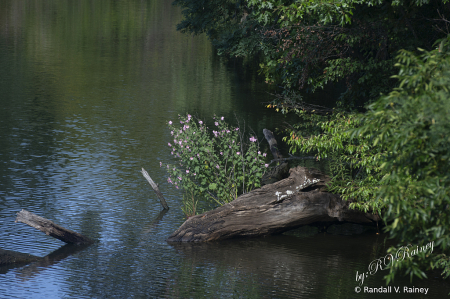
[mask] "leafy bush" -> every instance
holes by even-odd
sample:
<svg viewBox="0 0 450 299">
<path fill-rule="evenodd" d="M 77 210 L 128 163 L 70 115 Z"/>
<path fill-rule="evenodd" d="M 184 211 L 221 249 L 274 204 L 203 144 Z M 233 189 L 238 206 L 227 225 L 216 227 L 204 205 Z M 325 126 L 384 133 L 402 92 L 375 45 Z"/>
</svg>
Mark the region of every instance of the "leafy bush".
<svg viewBox="0 0 450 299">
<path fill-rule="evenodd" d="M 185 200 L 185 214 L 190 215 L 195 214 L 196 198 L 206 198 L 215 203 L 221 205 L 228 203 L 237 198 L 240 194 L 248 192 L 253 189 L 260 187 L 260 181 L 268 164 L 263 160 L 266 155 L 260 152 L 258 140 L 254 136 L 246 137 L 239 127 L 233 128 L 224 122 L 224 117 L 214 117 L 214 127 L 211 131 L 203 122 L 187 114 L 187 117 L 179 117 L 179 127 L 171 121 L 167 122 L 174 140 L 168 144 L 172 151 L 171 152 L 179 161 L 178 165 L 166 165 L 169 173 L 168 182 L 174 184 L 177 188 L 182 187 L 186 193 Z"/>
<path fill-rule="evenodd" d="M 432 51 L 418 50 L 423 54 L 417 55 L 405 50 L 401 50 L 397 58 L 400 71 L 396 77 L 400 83 L 398 88 L 369 106 L 369 110 L 361 120 L 364 125 L 353 132 L 352 136 L 357 137 L 361 135 L 370 137 L 373 144 L 386 148 L 381 169 L 386 174 L 381 181 L 376 197 L 387 206 L 383 217 L 387 224 L 386 229 L 392 237 L 396 237 L 402 243 L 409 243 L 419 246 L 434 241 L 434 246 L 439 246 L 443 253 L 447 252 L 450 244 L 450 139 L 449 135 L 450 129 L 450 36 L 438 43 L 438 48 Z M 449 257 L 441 253 L 427 256 L 428 252 L 421 252 L 413 259 L 409 259 L 391 268 L 391 273 L 387 277 L 388 282 L 393 278 L 396 271 L 403 268 L 412 276 L 427 277 L 420 267 L 426 266 L 445 268 L 447 278 L 450 273 Z"/>
<path fill-rule="evenodd" d="M 304 154 L 315 153 L 318 160 L 327 159 L 332 183 L 328 187 L 329 191 L 339 194 L 345 200 L 351 200 L 350 208 L 356 208 L 366 212 L 382 213 L 383 204 L 375 200 L 375 194 L 378 188 L 383 174 L 380 170 L 382 153 L 381 147 L 372 145 L 369 137 L 353 138 L 349 130 L 359 127 L 361 124 L 358 120 L 359 113 L 348 113 L 338 112 L 328 115 L 311 114 L 299 109 L 293 109 L 302 120 L 298 124 L 294 125 L 289 137 L 283 138 L 290 146 L 291 153 L 300 152 Z"/>
<path fill-rule="evenodd" d="M 291 152 L 300 151 L 304 153 L 315 152 L 319 158 L 330 159 L 332 178 L 330 189 L 353 201 L 350 207 L 379 212 L 386 224 L 385 228 L 392 238 L 397 238 L 400 246 L 411 244 L 419 248 L 431 242 L 440 247 L 441 253 L 419 252 L 411 258 L 393 264 L 386 279 L 388 283 L 394 278 L 395 273 L 402 269 L 411 276 L 427 277 L 423 269 L 434 268 L 442 268 L 446 277 L 450 276 L 450 260 L 447 254 L 450 243 L 450 121 L 450 36 L 439 43 L 438 48 L 431 51 L 419 50 L 422 54 L 418 55 L 405 50 L 400 51 L 397 57 L 399 72 L 394 78 L 399 79 L 399 86 L 369 106 L 367 113 L 333 113 L 329 115 L 311 115 L 298 108 L 293 109 L 304 119 L 302 124 L 295 126 L 288 141 L 291 146 Z M 390 252 L 395 253 L 396 249 L 391 247 Z"/>
</svg>

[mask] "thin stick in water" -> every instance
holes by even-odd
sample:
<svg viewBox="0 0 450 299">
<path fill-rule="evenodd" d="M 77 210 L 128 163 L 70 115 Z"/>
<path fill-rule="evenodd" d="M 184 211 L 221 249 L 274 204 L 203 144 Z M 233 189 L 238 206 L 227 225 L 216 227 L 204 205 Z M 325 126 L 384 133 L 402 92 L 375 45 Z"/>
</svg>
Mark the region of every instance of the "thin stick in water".
<svg viewBox="0 0 450 299">
<path fill-rule="evenodd" d="M 165 210 L 168 210 L 169 208 L 164 197 L 160 191 L 158 185 L 152 180 L 147 171 L 143 168 L 142 168 L 141 172 L 143 176 L 144 176 L 151 186 L 155 192 L 160 201 L 161 204 Z"/>
</svg>

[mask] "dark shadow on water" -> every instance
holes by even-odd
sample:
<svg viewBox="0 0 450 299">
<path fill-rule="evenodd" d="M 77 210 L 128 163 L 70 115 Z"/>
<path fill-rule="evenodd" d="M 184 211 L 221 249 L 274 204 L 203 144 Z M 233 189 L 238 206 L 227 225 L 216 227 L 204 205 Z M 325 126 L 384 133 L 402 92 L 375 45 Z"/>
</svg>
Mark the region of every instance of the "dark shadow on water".
<svg viewBox="0 0 450 299">
<path fill-rule="evenodd" d="M 371 261 L 386 255 L 386 251 L 392 242 L 386 234 L 365 233 L 355 236 L 340 236 L 323 233 L 319 233 L 309 237 L 301 237 L 282 235 L 263 238 L 227 240 L 218 242 L 198 243 L 169 243 L 185 260 L 191 262 L 174 280 L 180 280 L 184 277 L 195 276 L 191 269 L 200 269 L 212 264 L 215 269 L 222 269 L 226 272 L 233 272 L 232 276 L 241 278 L 252 277 L 256 279 L 256 285 L 266 286 L 270 289 L 275 287 L 280 298 L 288 297 L 305 298 L 354 298 L 356 285 L 355 274 L 366 271 Z M 443 285 L 442 280 L 415 280 L 411 283 L 408 277 L 397 277 L 394 285 L 409 286 L 423 286 L 430 287 L 432 295 L 427 297 L 439 298 Z M 386 286 L 383 277 L 389 272 L 381 270 L 365 279 L 364 286 Z M 389 298 L 400 298 L 395 294 L 382 294 Z M 369 298 L 368 294 L 360 294 L 359 298 Z"/>
<path fill-rule="evenodd" d="M 23 266 L 24 265 L 37 261 L 41 259 L 41 257 L 35 256 L 30 254 L 22 253 L 16 251 L 6 250 L 0 248 L 0 274 L 4 274 L 8 272 L 8 270 Z"/>
<path fill-rule="evenodd" d="M 4 266 L 0 267 L 0 274 L 4 274 L 13 269 L 23 267 L 17 271 L 17 277 L 24 279 L 32 277 L 38 274 L 47 268 L 52 266 L 73 255 L 80 252 L 90 246 L 90 244 L 80 245 L 70 244 L 66 244 L 58 249 L 43 257 L 36 261 L 31 261 L 31 263 L 19 263 L 11 264 Z M 24 267 L 22 266 L 27 265 Z"/>
<path fill-rule="evenodd" d="M 312 237 L 274 236 L 263 238 L 229 240 L 217 242 L 199 243 L 168 243 L 186 260 L 192 261 L 192 268 L 200 267 L 205 264 L 214 264 L 218 267 L 225 265 L 229 269 L 235 269 L 242 275 L 256 275 L 260 281 L 269 281 L 279 286 L 286 285 L 285 292 L 298 294 L 300 298 L 312 297 L 319 298 L 328 298 L 328 292 L 336 288 L 335 280 L 339 280 L 339 284 L 354 285 L 354 275 L 357 269 L 364 270 L 368 264 L 359 262 L 363 260 L 369 261 L 372 256 L 380 255 L 384 248 L 384 242 L 385 236 L 375 235 L 362 235 L 357 238 L 336 236 L 325 234 L 320 234 Z M 346 288 L 351 292 L 352 288 Z"/>
</svg>

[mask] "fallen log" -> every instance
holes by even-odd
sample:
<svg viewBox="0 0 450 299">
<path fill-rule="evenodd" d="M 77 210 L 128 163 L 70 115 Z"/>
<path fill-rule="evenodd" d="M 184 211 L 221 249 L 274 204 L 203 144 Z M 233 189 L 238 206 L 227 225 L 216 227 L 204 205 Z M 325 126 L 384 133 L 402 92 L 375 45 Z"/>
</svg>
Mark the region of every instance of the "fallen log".
<svg viewBox="0 0 450 299">
<path fill-rule="evenodd" d="M 344 201 L 337 195 L 326 192 L 326 184 L 330 181 L 329 177 L 317 170 L 299 166 L 290 170 L 289 177 L 273 184 L 267 185 L 240 196 L 232 202 L 213 210 L 190 218 L 166 240 L 170 242 L 198 242 L 209 241 L 239 237 L 250 237 L 282 233 L 291 229 L 317 222 L 328 222 L 343 221 L 355 223 L 375 223 L 381 219 L 377 215 L 349 209 L 349 201 Z"/>
<path fill-rule="evenodd" d="M 80 234 L 64 228 L 56 224 L 51 221 L 27 211 L 22 209 L 17 215 L 15 222 L 20 222 L 24 223 L 41 231 L 48 235 L 58 239 L 66 243 L 77 244 L 90 244 L 94 242 L 93 240 Z"/>
</svg>

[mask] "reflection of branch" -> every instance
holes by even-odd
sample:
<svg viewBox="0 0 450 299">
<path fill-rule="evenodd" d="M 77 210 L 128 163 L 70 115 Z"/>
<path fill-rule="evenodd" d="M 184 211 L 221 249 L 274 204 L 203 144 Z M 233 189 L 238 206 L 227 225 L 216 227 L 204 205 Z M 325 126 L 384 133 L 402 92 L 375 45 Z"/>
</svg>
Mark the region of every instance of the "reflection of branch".
<svg viewBox="0 0 450 299">
<path fill-rule="evenodd" d="M 71 244 L 67 244 L 52 252 L 40 260 L 29 265 L 23 268 L 18 271 L 18 276 L 25 280 L 34 276 L 38 274 L 42 271 L 49 267 L 58 263 L 66 258 L 79 252 L 87 248 L 90 244 L 79 245 Z"/>
<path fill-rule="evenodd" d="M 281 159 L 282 157 L 282 156 L 279 151 L 277 142 L 273 134 L 270 130 L 264 129 L 263 128 L 263 133 L 268 143 L 273 156 L 276 159 Z"/>
<path fill-rule="evenodd" d="M 0 274 L 4 274 L 7 273 L 8 269 L 15 268 L 23 265 L 26 264 L 37 261 L 43 259 L 40 257 L 29 254 L 19 252 L 10 250 L 5 250 L 1 248 L 0 249 Z"/>
<path fill-rule="evenodd" d="M 160 221 L 161 221 L 163 217 L 168 211 L 168 209 L 163 209 L 158 215 L 143 231 L 144 234 L 146 234 L 150 232 L 153 228 L 157 226 Z"/>
</svg>

